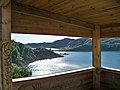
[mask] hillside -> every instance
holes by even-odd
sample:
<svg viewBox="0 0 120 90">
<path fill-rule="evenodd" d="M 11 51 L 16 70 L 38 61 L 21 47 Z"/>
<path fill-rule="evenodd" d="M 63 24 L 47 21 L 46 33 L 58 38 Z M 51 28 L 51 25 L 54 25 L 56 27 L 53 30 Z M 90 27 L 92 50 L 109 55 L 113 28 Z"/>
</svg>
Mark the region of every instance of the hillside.
<svg viewBox="0 0 120 90">
<path fill-rule="evenodd" d="M 67 47 L 76 47 L 84 45 L 92 45 L 91 40 L 92 39 L 82 38 L 78 39 L 74 39 L 64 38 L 64 39 L 53 41 L 55 42 L 49 43 L 46 42 L 42 43 L 31 43 L 25 44 L 33 48 L 43 47 L 46 48 L 60 48 L 61 49 Z"/>
<path fill-rule="evenodd" d="M 64 39 L 53 41 L 55 42 L 49 43 L 46 42 L 42 43 L 28 43 L 27 45 L 33 48 L 43 47 L 46 48 L 59 48 L 60 50 L 75 51 L 91 51 L 92 49 L 92 39 L 87 38 L 83 38 L 75 39 L 64 38 Z M 101 42 L 101 47 L 102 51 L 120 51 L 120 38 L 111 38 L 109 39 L 102 39 Z"/>
<path fill-rule="evenodd" d="M 34 61 L 39 60 L 48 59 L 58 57 L 62 57 L 58 54 L 57 54 L 50 50 L 48 50 L 44 48 L 39 48 L 33 49 L 21 43 L 17 42 L 16 42 L 12 40 L 12 46 L 11 44 L 12 48 L 12 62 L 16 64 L 21 66 L 22 65 L 27 64 Z"/>
<path fill-rule="evenodd" d="M 57 54 L 50 50 L 48 50 L 44 48 L 39 48 L 33 49 L 28 46 L 25 45 L 19 42 L 14 42 L 16 41 L 12 40 L 12 46 L 11 44 L 12 52 L 12 77 L 15 78 L 19 78 L 31 76 L 31 74 L 32 74 L 30 69 L 27 65 L 32 62 L 39 60 L 48 59 L 52 58 L 61 57 L 61 55 Z"/>
</svg>

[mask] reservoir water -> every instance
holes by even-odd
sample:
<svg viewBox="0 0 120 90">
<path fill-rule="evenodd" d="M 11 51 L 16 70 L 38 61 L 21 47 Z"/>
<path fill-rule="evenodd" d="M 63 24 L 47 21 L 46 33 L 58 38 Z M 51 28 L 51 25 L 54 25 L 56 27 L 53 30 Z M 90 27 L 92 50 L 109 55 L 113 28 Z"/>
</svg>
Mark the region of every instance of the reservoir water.
<svg viewBox="0 0 120 90">
<path fill-rule="evenodd" d="M 61 72 L 72 70 L 88 67 L 92 66 L 92 52 L 69 52 L 55 51 L 56 53 L 63 54 L 65 53 L 69 55 L 64 55 L 64 57 L 50 59 L 40 60 L 34 62 L 29 64 L 29 66 L 32 71 L 32 76 L 41 75 L 51 74 Z M 120 52 L 102 52 L 101 54 L 102 58 L 101 56 L 102 67 L 105 67 L 103 66 L 113 68 L 120 69 Z"/>
</svg>

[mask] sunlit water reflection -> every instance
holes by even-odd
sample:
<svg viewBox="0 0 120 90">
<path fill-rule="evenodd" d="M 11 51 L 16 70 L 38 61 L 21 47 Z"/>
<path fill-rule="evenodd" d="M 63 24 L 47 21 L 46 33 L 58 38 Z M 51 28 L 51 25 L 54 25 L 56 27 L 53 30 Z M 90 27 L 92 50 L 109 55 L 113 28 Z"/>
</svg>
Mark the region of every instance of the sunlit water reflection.
<svg viewBox="0 0 120 90">
<path fill-rule="evenodd" d="M 92 59 L 91 54 L 93 53 L 89 52 L 55 52 L 58 53 L 66 53 L 69 55 L 64 55 L 64 57 L 49 59 L 42 60 L 36 61 L 32 63 L 29 64 L 30 69 L 31 67 L 32 72 L 32 76 L 38 75 L 42 75 L 55 73 L 60 72 L 72 70 L 81 68 L 91 66 L 91 57 Z"/>
<path fill-rule="evenodd" d="M 29 64 L 30 69 L 31 67 L 32 72 L 32 76 L 41 75 L 51 74 L 54 73 L 66 71 L 77 69 L 83 68 L 86 67 L 92 66 L 92 52 L 57 52 L 56 50 L 56 53 L 62 54 L 66 53 L 69 55 L 64 55 L 64 57 L 58 58 L 48 59 L 36 61 L 32 63 Z M 102 66 L 103 68 L 103 66 L 113 68 L 120 69 L 120 52 L 102 52 L 101 58 Z"/>
</svg>

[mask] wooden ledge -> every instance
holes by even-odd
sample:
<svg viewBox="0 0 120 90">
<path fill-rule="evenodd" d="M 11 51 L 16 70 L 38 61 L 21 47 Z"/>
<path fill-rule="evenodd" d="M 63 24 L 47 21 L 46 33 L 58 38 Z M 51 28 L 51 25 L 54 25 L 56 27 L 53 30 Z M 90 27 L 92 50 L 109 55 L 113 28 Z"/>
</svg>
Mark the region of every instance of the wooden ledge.
<svg viewBox="0 0 120 90">
<path fill-rule="evenodd" d="M 13 83 L 22 82 L 34 80 L 39 79 L 52 77 L 59 76 L 63 75 L 70 74 L 78 72 L 82 72 L 80 73 L 84 72 L 82 73 L 87 72 L 93 71 L 94 67 L 87 67 L 89 68 L 84 68 L 75 70 L 69 71 L 58 73 L 46 75 L 40 76 L 27 77 L 23 78 L 13 79 Z"/>
<path fill-rule="evenodd" d="M 120 74 L 120 69 L 109 68 L 107 67 L 103 67 L 102 66 L 101 71 L 105 71 L 117 74 Z"/>
</svg>

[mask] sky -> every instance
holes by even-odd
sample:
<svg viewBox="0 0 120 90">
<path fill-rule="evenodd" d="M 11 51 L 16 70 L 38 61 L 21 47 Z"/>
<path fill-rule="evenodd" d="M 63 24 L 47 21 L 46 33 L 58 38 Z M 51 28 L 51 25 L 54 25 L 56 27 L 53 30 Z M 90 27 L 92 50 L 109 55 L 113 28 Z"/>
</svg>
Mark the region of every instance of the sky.
<svg viewBox="0 0 120 90">
<path fill-rule="evenodd" d="M 41 35 L 27 34 L 18 34 L 12 33 L 11 36 L 11 40 L 16 40 L 14 41 L 20 42 L 24 44 L 31 43 L 37 43 L 50 42 L 54 42 L 54 41 L 66 38 L 77 39 L 81 37 L 72 37 L 64 36 L 60 36 L 46 35 Z"/>
</svg>

